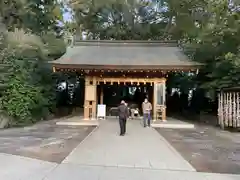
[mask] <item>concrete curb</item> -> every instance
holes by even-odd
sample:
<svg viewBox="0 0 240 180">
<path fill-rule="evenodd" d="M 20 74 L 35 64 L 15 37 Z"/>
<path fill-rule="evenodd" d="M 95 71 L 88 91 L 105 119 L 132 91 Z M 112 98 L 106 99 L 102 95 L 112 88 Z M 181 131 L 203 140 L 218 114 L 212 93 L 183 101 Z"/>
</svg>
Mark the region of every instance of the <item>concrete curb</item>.
<svg viewBox="0 0 240 180">
<path fill-rule="evenodd" d="M 56 125 L 69 126 L 99 126 L 99 122 L 98 121 L 86 120 L 81 120 L 79 121 L 60 121 L 56 122 Z"/>
<path fill-rule="evenodd" d="M 179 129 L 193 129 L 195 128 L 194 124 L 168 124 L 161 123 L 157 124 L 152 124 L 151 126 L 154 128 L 164 128 Z"/>
</svg>

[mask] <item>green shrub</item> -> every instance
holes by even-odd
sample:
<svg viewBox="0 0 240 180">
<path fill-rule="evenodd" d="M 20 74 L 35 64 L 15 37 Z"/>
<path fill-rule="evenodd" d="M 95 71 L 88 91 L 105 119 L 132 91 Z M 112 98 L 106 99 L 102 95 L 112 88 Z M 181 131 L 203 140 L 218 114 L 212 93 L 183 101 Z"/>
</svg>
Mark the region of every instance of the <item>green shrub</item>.
<svg viewBox="0 0 240 180">
<path fill-rule="evenodd" d="M 48 100 L 47 97 L 44 97 L 42 92 L 45 87 L 39 86 L 39 81 L 36 77 L 35 71 L 38 67 L 36 61 L 32 61 L 25 59 L 16 59 L 15 60 L 13 56 L 11 60 L 12 70 L 11 75 L 8 82 L 8 87 L 4 94 L 2 98 L 2 107 L 7 113 L 10 116 L 14 119 L 11 123 L 12 126 L 19 125 L 24 125 L 33 123 L 41 118 L 45 113 L 49 113 L 47 111 Z"/>
<path fill-rule="evenodd" d="M 1 110 L 11 117 L 10 126 L 18 126 L 30 124 L 42 119 L 46 119 L 54 109 L 55 105 L 55 82 L 52 73 L 51 65 L 46 62 L 51 59 L 47 59 L 48 50 L 46 50 L 46 46 L 38 36 L 26 33 L 20 30 L 6 33 L 4 40 L 1 40 L 3 47 L 1 50 L 0 59 L 1 63 L 9 68 L 4 68 L 1 72 L 7 71 L 8 77 L 5 81 L 0 80 L 3 85 L 4 82 L 4 86 L 2 89 Z"/>
<path fill-rule="evenodd" d="M 43 34 L 42 39 L 48 51 L 47 55 L 49 56 L 47 57 L 53 60 L 61 57 L 66 51 L 66 45 L 63 39 L 59 38 L 57 38 L 54 34 L 50 33 L 44 35 Z"/>
<path fill-rule="evenodd" d="M 46 47 L 39 36 L 30 33 L 26 33 L 22 30 L 16 30 L 13 32 L 9 32 L 5 33 L 5 37 L 7 45 L 9 49 L 14 51 L 15 55 L 18 57 L 30 58 L 31 59 L 38 58 L 44 60 L 46 60 L 46 57 L 48 53 Z"/>
</svg>

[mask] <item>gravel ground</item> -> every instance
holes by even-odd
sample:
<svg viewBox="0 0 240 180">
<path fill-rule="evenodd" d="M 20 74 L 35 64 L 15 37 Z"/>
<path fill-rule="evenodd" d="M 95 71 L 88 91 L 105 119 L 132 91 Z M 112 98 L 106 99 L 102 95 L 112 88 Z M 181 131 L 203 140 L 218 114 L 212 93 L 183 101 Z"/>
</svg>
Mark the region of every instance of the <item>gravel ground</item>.
<svg viewBox="0 0 240 180">
<path fill-rule="evenodd" d="M 187 129 L 156 129 L 185 159 L 199 172 L 225 173 L 234 174 L 240 174 L 240 133 L 232 133 L 227 131 L 223 131 L 217 128 L 209 126 L 196 124 L 195 126 L 196 128 L 191 130 Z"/>
<path fill-rule="evenodd" d="M 61 163 L 70 152 L 96 127 L 92 126 L 87 127 L 79 126 L 57 126 L 55 121 L 46 121 L 34 125 L 30 127 L 0 130 L 0 153 L 4 153 L 23 156 L 52 162 Z"/>
</svg>

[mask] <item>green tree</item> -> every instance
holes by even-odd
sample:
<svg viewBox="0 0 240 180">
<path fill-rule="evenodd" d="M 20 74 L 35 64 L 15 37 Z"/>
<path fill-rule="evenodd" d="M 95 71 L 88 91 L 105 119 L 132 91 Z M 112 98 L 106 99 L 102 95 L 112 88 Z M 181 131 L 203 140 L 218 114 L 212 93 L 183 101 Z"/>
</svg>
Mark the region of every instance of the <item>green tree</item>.
<svg viewBox="0 0 240 180">
<path fill-rule="evenodd" d="M 208 20 L 201 29 L 199 29 L 195 36 L 187 36 L 183 41 L 183 46 L 186 53 L 194 60 L 205 64 L 199 75 L 199 82 L 205 89 L 213 91 L 220 89 L 224 87 L 230 87 L 239 84 L 239 74 L 238 76 L 239 62 L 240 32 L 240 15 L 238 11 L 233 6 L 229 6 L 228 1 L 222 0 L 216 1 L 210 1 L 206 9 L 211 15 Z"/>
<path fill-rule="evenodd" d="M 2 101 L 3 110 L 7 110 L 6 111 L 10 117 L 11 116 L 15 120 L 9 123 L 12 125 L 23 125 L 35 122 L 38 115 L 42 115 L 44 108 L 47 104 L 47 98 L 42 95 L 43 87 L 37 85 L 36 78 L 33 79 L 34 72 L 35 68 L 34 67 L 36 62 L 34 59 L 32 62 L 27 59 L 26 60 L 22 59 L 20 61 L 14 57 L 11 57 L 12 62 L 7 62 L 12 66 L 12 70 L 10 78 L 8 82 L 8 87 L 3 96 Z"/>
<path fill-rule="evenodd" d="M 13 30 L 16 28 L 20 28 L 24 27 L 21 25 L 23 25 L 21 16 L 24 14 L 26 9 L 25 2 L 24 0 L 10 0 L 6 1 L 1 1 L 0 8 L 0 14 L 2 18 L 3 23 L 5 24 L 7 29 L 9 30 Z"/>
<path fill-rule="evenodd" d="M 28 30 L 35 34 L 40 34 L 50 31 L 48 30 L 53 31 L 57 33 L 59 33 L 60 29 L 59 30 L 58 22 L 63 20 L 61 7 L 57 0 L 44 0 L 46 1 L 38 0 L 11 0 L 7 1 L 1 1 L 0 12 L 3 18 L 4 25 L 5 23 L 6 25 L 8 30 L 12 31 L 16 28 L 23 29 L 27 31 Z"/>
<path fill-rule="evenodd" d="M 41 36 L 42 41 L 44 44 L 47 51 L 47 57 L 49 61 L 52 60 L 54 60 L 61 57 L 66 51 L 66 45 L 63 39 L 64 38 L 55 37 L 57 36 L 53 33 L 49 32 Z"/>
<path fill-rule="evenodd" d="M 3 34 L 0 34 L 0 53 L 1 51 L 0 56 L 0 97 L 2 96 L 3 92 L 6 88 L 7 86 L 6 81 L 7 83 L 9 75 L 8 71 L 10 67 L 8 64 L 5 64 L 5 59 L 9 53 L 9 51 L 8 53 L 5 49 L 4 41 L 4 37 Z"/>
<path fill-rule="evenodd" d="M 106 0 L 98 1 L 72 0 L 70 3 L 70 7 L 72 7 L 79 29 L 85 30 L 98 38 L 103 39 L 168 39 L 172 39 L 179 40 L 188 30 L 188 33 L 195 33 L 196 29 L 196 21 L 200 27 L 206 20 L 207 16 L 204 10 L 204 6 L 206 5 L 206 0 L 181 0 L 177 1 L 173 0 L 162 0 L 142 1 L 132 0 L 122 1 Z"/>
<path fill-rule="evenodd" d="M 1 1 L 0 12 L 1 20 L 5 25 L 8 31 L 4 33 L 4 37 L 0 42 L 1 53 L 0 55 L 1 65 L 0 88 L 1 86 L 2 103 L 1 110 L 13 118 L 10 124 L 13 125 L 20 125 L 32 123 L 40 119 L 45 119 L 48 114 L 54 111 L 55 101 L 55 82 L 52 73 L 51 65 L 47 61 L 58 58 L 65 53 L 66 49 L 63 39 L 59 37 L 61 29 L 60 29 L 58 24 L 62 19 L 62 11 L 57 0 L 52 1 L 30 0 L 11 0 L 9 1 Z"/>
<path fill-rule="evenodd" d="M 41 119 L 45 119 L 48 115 L 54 111 L 55 101 L 55 82 L 53 78 L 51 67 L 48 63 L 46 63 L 48 52 L 45 45 L 38 36 L 20 31 L 10 32 L 5 36 L 5 42 L 8 42 L 5 45 L 5 49 L 2 50 L 1 58 L 3 63 L 9 67 L 8 73 L 8 80 L 4 82 L 5 87 L 2 95 L 2 109 L 4 112 L 14 119 L 8 124 L 13 125 L 23 125 L 35 122 Z"/>
</svg>

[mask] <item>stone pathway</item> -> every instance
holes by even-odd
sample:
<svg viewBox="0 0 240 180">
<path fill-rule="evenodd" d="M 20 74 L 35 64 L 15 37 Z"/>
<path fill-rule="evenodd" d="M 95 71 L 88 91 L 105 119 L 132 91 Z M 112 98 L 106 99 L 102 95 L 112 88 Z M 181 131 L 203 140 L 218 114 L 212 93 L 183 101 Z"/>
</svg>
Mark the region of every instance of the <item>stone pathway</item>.
<svg viewBox="0 0 240 180">
<path fill-rule="evenodd" d="M 161 179 L 168 180 L 210 180 L 214 179 L 223 180 L 239 180 L 240 176 L 234 175 L 215 174 L 209 173 L 199 173 L 185 160 L 179 154 L 168 142 L 152 128 L 143 128 L 138 121 L 129 121 L 127 128 L 128 132 L 126 136 L 122 137 L 118 136 L 118 132 L 119 128 L 116 119 L 111 120 L 102 121 L 99 127 L 75 148 L 69 156 L 60 164 L 46 162 L 23 157 L 0 154 L 0 179 L 9 180 L 80 180 L 150 180 L 157 180 Z"/>
<path fill-rule="evenodd" d="M 3 180 L 42 180 L 49 173 L 55 168 L 57 167 L 57 163 L 52 163 L 45 161 L 18 156 L 7 154 L 0 153 L 0 179 Z"/>
<path fill-rule="evenodd" d="M 191 171 L 195 171 L 195 169 L 176 152 L 156 131 L 151 128 L 144 128 L 140 125 L 139 121 L 129 121 L 127 125 L 127 132 L 126 136 L 122 137 L 118 135 L 119 128 L 117 122 L 114 118 L 113 120 L 103 121 L 98 129 L 85 141 L 78 146 L 64 161 L 64 163 L 69 163 L 83 165 L 93 165 L 109 167 L 126 167 L 137 168 L 160 169 L 182 170 Z"/>
<path fill-rule="evenodd" d="M 143 128 L 138 121 L 129 121 L 127 125 L 127 134 L 123 137 L 118 136 L 119 125 L 117 119 L 111 119 L 113 120 L 102 121 L 98 129 L 97 129 L 71 153 L 45 180 L 63 180 L 71 177 L 71 180 L 76 180 L 80 179 L 89 180 L 149 180 L 147 179 L 158 180 L 162 178 L 166 180 L 189 180 L 194 178 L 196 180 L 210 180 L 214 179 L 223 180 L 237 180 L 240 176 L 219 174 L 203 173 L 199 173 L 186 161 L 179 154 L 170 144 L 152 128 Z"/>
</svg>

